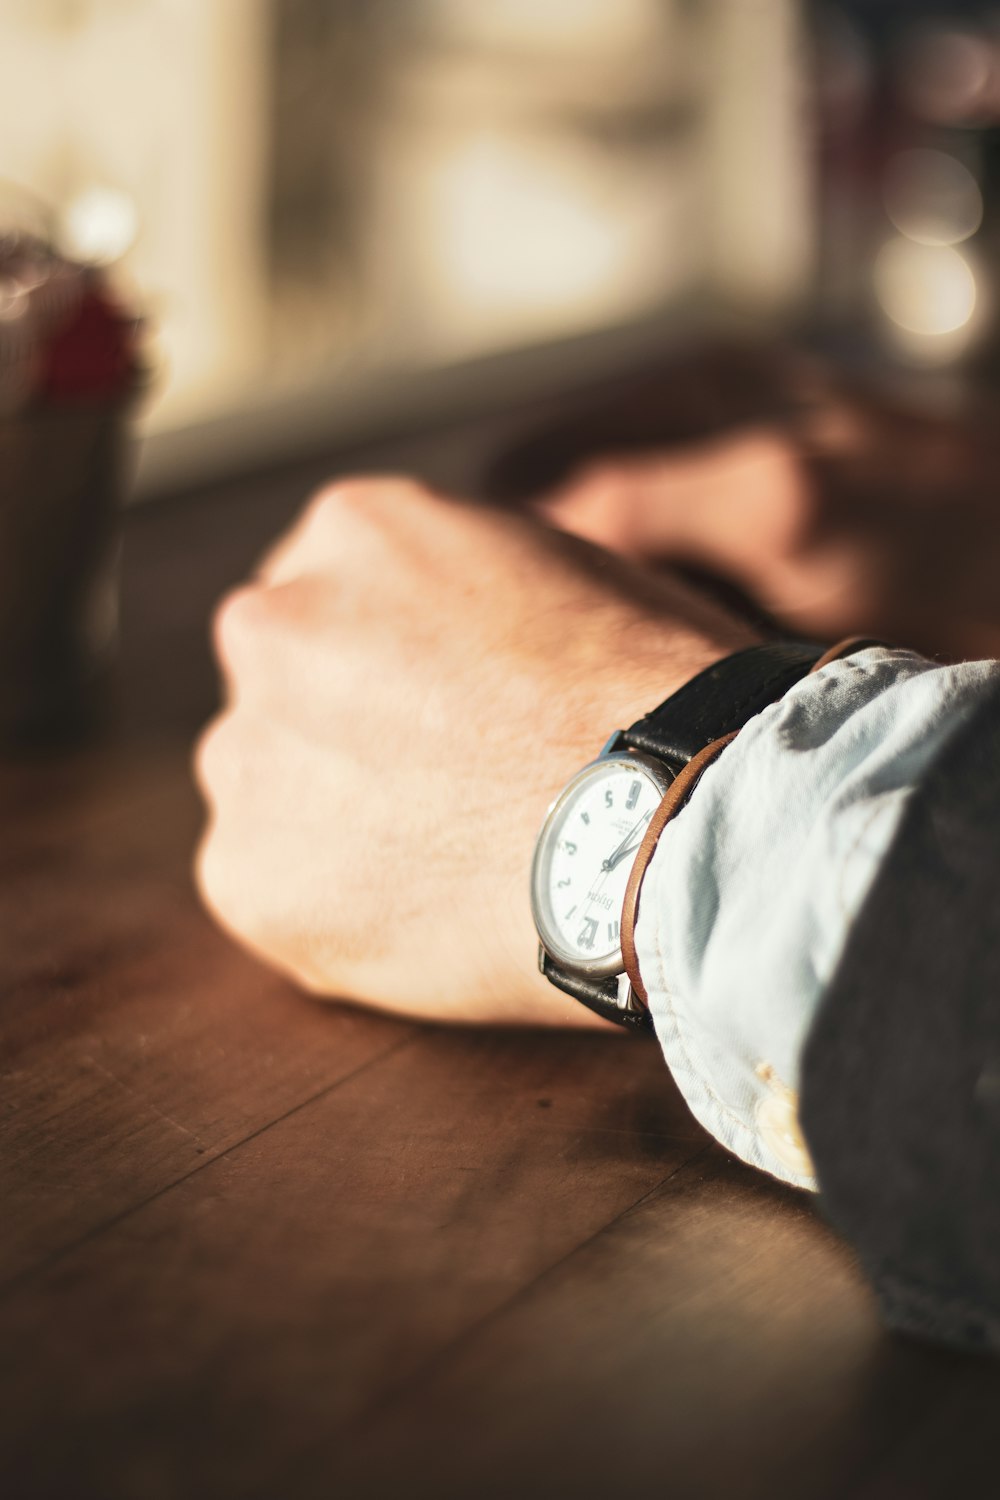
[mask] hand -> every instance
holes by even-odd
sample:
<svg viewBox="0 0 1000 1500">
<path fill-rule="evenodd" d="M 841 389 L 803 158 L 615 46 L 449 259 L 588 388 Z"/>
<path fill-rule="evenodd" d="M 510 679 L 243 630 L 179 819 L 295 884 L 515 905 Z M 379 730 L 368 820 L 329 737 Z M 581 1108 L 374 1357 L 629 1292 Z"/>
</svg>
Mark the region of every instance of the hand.
<svg viewBox="0 0 1000 1500">
<path fill-rule="evenodd" d="M 848 545 L 818 529 L 805 472 L 789 439 L 771 430 L 743 431 L 686 449 L 611 459 L 587 467 L 539 505 L 539 511 L 554 524 L 637 561 L 686 564 L 731 583 L 787 629 L 822 639 L 850 633 L 854 618 L 869 609 L 864 544 Z"/>
<path fill-rule="evenodd" d="M 227 688 L 227 707 L 200 741 L 195 764 L 210 813 L 196 874 L 205 902 L 236 938 L 314 992 L 435 1018 L 597 1022 L 539 976 L 527 886 L 534 839 L 551 799 L 616 727 L 627 725 L 716 658 L 754 642 L 754 634 L 686 586 L 650 575 L 536 522 L 441 498 L 406 480 L 386 479 L 338 483 L 319 495 L 263 565 L 257 579 L 222 602 L 214 637 Z"/>
<path fill-rule="evenodd" d="M 826 393 L 793 435 L 771 428 L 745 429 L 690 448 L 609 459 L 583 469 L 538 506 L 551 523 L 636 560 L 687 565 L 731 585 L 786 631 L 825 640 L 862 633 L 951 658 L 1000 655 L 1000 612 L 995 585 L 1000 559 L 1000 535 L 993 498 L 998 442 L 990 429 L 945 418 L 913 417 Z"/>
</svg>

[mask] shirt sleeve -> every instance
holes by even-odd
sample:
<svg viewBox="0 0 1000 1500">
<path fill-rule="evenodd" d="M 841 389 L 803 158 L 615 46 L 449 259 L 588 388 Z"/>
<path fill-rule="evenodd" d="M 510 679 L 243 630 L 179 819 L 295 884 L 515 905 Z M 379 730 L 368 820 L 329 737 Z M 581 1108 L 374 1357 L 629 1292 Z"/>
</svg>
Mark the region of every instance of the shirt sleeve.
<svg viewBox="0 0 1000 1500">
<path fill-rule="evenodd" d="M 635 944 L 656 1033 L 670 1069 L 694 1116 L 733 1154 L 797 1187 L 816 1189 L 815 1173 L 797 1121 L 800 1060 L 807 1035 L 873 881 L 892 843 L 908 800 L 944 746 L 996 684 L 1000 665 L 989 661 L 942 667 L 909 652 L 871 647 L 807 677 L 751 721 L 702 777 L 687 803 L 664 830 L 644 880 Z"/>
</svg>

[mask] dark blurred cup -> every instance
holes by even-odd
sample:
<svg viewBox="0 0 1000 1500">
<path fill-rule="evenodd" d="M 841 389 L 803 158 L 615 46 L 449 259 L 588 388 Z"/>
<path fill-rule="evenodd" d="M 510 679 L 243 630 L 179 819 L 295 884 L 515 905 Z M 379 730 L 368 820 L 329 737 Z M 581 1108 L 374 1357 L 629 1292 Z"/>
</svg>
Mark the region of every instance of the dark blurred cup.
<svg viewBox="0 0 1000 1500">
<path fill-rule="evenodd" d="M 98 273 L 62 260 L 38 240 L 13 235 L 0 238 L 0 744 L 7 748 L 70 739 L 92 723 L 117 634 L 118 515 L 124 487 L 128 419 L 143 381 L 137 353 L 138 324 L 114 303 Z"/>
</svg>

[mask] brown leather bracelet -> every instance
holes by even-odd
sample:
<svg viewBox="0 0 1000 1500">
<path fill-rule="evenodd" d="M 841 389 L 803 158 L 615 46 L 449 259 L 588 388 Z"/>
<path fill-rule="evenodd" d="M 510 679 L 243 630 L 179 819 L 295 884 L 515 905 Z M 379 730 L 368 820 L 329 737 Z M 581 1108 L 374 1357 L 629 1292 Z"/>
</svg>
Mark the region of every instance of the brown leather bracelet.
<svg viewBox="0 0 1000 1500">
<path fill-rule="evenodd" d="M 650 860 L 665 826 L 678 811 L 707 767 L 736 736 L 739 731 L 734 731 L 712 742 L 691 759 L 674 780 L 652 817 L 637 851 L 626 888 L 620 925 L 621 947 L 625 970 L 636 998 L 648 1007 L 648 997 L 640 976 L 634 936 L 638 913 L 640 889 Z"/>
<path fill-rule="evenodd" d="M 853 636 L 845 638 L 830 648 L 813 664 L 807 675 L 813 675 L 828 664 L 864 649 L 875 647 L 888 648 L 888 642 L 865 636 Z"/>
<path fill-rule="evenodd" d="M 621 948 L 625 970 L 635 996 L 644 1006 L 648 1006 L 648 997 L 640 975 L 635 940 L 635 927 L 638 919 L 640 890 L 650 861 L 665 826 L 684 804 L 702 774 L 736 736 L 739 731 L 734 731 L 712 742 L 692 758 L 675 778 L 652 817 L 637 851 L 626 888 L 620 926 Z M 808 675 L 813 674 L 832 662 L 866 648 L 886 644 L 871 638 L 857 636 L 844 639 L 832 647 L 813 664 Z"/>
</svg>

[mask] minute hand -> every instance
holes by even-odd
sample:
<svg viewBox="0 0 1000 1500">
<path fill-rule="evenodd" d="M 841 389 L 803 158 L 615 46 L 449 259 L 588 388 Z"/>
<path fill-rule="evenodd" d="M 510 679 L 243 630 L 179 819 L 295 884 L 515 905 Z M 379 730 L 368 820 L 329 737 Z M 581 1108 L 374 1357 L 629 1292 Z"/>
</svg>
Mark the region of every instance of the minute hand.
<svg viewBox="0 0 1000 1500">
<path fill-rule="evenodd" d="M 609 872 L 616 868 L 624 858 L 637 850 L 641 842 L 642 834 L 634 843 L 630 842 L 638 831 L 649 821 L 652 813 L 646 813 L 628 832 L 620 844 L 603 863 L 602 868 Z"/>
</svg>

